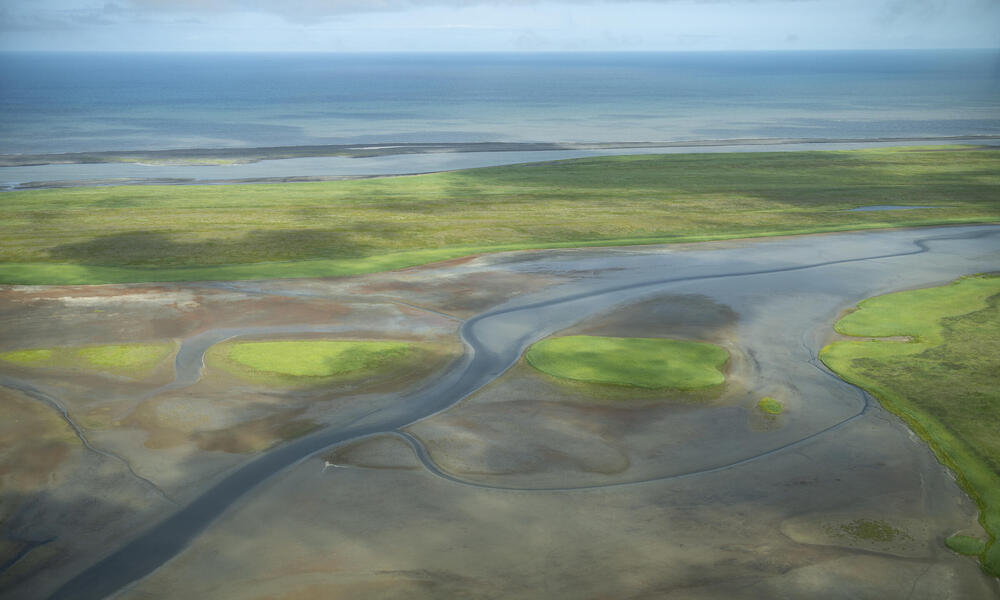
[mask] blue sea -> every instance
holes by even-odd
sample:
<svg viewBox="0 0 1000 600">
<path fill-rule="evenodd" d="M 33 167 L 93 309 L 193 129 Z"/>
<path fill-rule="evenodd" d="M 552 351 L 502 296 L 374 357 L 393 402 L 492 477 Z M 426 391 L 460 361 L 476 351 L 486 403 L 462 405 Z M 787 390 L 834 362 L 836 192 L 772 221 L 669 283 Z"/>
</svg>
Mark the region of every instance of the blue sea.
<svg viewBox="0 0 1000 600">
<path fill-rule="evenodd" d="M 424 142 L 632 142 L 760 138 L 859 138 L 1000 135 L 1000 52 L 995 50 L 885 51 L 546 54 L 0 54 L 0 153 L 15 154 L 124 150 Z M 237 176 L 257 176 L 249 164 Z M 50 179 L 59 179 L 55 165 L 49 168 Z M 400 173 L 426 169 L 395 167 Z"/>
</svg>

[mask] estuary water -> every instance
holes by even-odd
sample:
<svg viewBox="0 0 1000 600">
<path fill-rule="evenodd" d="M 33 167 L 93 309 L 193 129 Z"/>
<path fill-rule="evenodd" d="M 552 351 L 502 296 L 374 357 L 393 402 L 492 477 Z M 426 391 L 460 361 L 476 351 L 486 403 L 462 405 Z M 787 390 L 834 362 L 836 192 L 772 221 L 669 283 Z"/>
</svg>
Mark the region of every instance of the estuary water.
<svg viewBox="0 0 1000 600">
<path fill-rule="evenodd" d="M 885 51 L 529 54 L 110 54 L 0 53 L 0 155 L 76 152 L 344 144 L 511 142 L 661 142 L 728 139 L 862 139 L 1000 135 L 1000 52 L 995 50 Z M 392 173 L 428 171 L 427 159 L 413 158 L 392 165 Z M 239 178 L 277 176 L 274 167 L 239 169 Z M 75 179 L 51 164 L 41 180 Z M 175 173 L 145 172 L 148 177 L 185 177 Z M 361 175 L 358 169 L 342 169 L 329 175 Z"/>
</svg>

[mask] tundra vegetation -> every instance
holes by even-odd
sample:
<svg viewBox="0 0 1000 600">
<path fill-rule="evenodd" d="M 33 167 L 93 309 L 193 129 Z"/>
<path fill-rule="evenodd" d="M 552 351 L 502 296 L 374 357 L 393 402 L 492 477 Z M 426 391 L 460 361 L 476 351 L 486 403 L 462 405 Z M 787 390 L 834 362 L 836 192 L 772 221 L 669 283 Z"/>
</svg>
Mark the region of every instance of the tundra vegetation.
<svg viewBox="0 0 1000 600">
<path fill-rule="evenodd" d="M 888 340 L 838 341 L 824 348 L 820 355 L 824 363 L 846 380 L 870 391 L 885 407 L 903 420 L 932 447 L 939 460 L 954 471 L 960 484 L 979 506 L 981 521 L 989 537 L 987 541 L 960 535 L 949 539 L 948 545 L 957 551 L 980 556 L 985 571 L 1000 577 L 1000 544 L 995 542 L 1000 532 L 1000 437 L 997 433 L 1000 417 L 1000 276 L 970 276 L 944 286 L 902 292 L 871 298 L 858 304 L 858 309 L 839 320 L 834 328 L 843 335 L 870 338 L 905 338 L 909 341 Z"/>
<path fill-rule="evenodd" d="M 565 336 L 543 340 L 530 347 L 525 357 L 528 363 L 538 370 L 553 376 L 579 381 L 654 389 L 666 388 L 688 390 L 710 387 L 724 383 L 725 377 L 721 369 L 729 359 L 729 353 L 724 348 L 710 343 L 658 338 L 629 338 L 586 336 Z"/>
<path fill-rule="evenodd" d="M 285 184 L 87 187 L 6 192 L 0 210 L 0 283 L 55 284 L 337 276 L 394 269 L 485 252 L 534 248 L 597 246 L 682 242 L 893 227 L 992 222 L 999 221 L 1000 150 L 977 147 L 912 147 L 908 148 L 835 151 L 611 156 L 378 179 Z M 848 209 L 872 205 L 901 205 L 926 207 L 907 210 L 853 212 Z"/>
</svg>

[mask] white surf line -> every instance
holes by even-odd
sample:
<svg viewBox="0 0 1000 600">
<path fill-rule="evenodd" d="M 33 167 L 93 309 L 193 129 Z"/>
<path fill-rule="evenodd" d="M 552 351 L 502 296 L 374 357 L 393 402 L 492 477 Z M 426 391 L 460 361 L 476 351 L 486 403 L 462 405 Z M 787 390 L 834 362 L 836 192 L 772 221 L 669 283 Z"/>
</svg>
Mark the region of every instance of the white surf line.
<svg viewBox="0 0 1000 600">
<path fill-rule="evenodd" d="M 84 446 L 89 450 L 99 455 L 118 460 L 123 463 L 132 476 L 140 480 L 152 488 L 168 502 L 176 506 L 180 505 L 154 482 L 137 473 L 127 459 L 116 453 L 98 448 L 91 444 L 82 428 L 72 419 L 67 410 L 57 399 L 24 382 L 5 376 L 0 376 L 0 386 L 19 391 L 32 398 L 39 401 L 57 411 L 71 428 Z"/>
</svg>

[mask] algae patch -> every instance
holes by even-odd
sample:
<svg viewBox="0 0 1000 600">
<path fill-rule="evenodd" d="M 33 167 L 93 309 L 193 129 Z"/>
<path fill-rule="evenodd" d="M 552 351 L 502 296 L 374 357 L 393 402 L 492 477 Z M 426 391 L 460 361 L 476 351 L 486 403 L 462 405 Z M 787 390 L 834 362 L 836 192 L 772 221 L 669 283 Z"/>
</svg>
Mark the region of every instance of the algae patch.
<svg viewBox="0 0 1000 600">
<path fill-rule="evenodd" d="M 832 537 L 847 537 L 857 540 L 888 543 L 904 539 L 913 539 L 904 531 L 894 527 L 882 520 L 866 519 L 857 519 L 839 526 L 829 525 L 825 528 Z"/>
<path fill-rule="evenodd" d="M 758 401 L 757 408 L 764 413 L 775 416 L 784 413 L 784 407 L 782 403 L 769 396 Z"/>
</svg>

